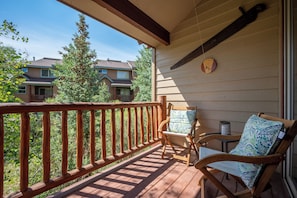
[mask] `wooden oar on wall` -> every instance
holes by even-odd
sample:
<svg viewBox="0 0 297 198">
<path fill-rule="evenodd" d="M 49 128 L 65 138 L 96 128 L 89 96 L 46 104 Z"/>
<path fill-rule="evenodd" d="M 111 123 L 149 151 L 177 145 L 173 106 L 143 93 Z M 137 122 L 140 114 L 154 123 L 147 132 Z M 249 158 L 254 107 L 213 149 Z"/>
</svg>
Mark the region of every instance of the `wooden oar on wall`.
<svg viewBox="0 0 297 198">
<path fill-rule="evenodd" d="M 211 49 L 217 45 L 237 32 L 246 26 L 250 23 L 256 20 L 258 13 L 263 11 L 267 8 L 265 4 L 257 4 L 249 10 L 246 13 L 241 6 L 239 8 L 242 13 L 242 16 L 237 19 L 225 28 L 218 33 L 203 44 L 191 52 L 175 64 L 169 68 L 172 70 L 177 68 L 183 65 Z"/>
</svg>

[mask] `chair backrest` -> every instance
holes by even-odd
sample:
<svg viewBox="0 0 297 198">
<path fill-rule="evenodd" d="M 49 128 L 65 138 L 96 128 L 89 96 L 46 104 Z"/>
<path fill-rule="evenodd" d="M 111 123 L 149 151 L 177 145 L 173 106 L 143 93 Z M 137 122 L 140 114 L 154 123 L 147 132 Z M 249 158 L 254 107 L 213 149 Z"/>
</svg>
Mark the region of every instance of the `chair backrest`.
<svg viewBox="0 0 297 198">
<path fill-rule="evenodd" d="M 196 125 L 198 119 L 197 116 L 197 107 L 179 106 L 175 106 L 170 103 L 169 102 L 168 109 L 168 116 L 170 119 L 170 120 L 167 126 L 167 130 L 173 132 L 186 134 L 193 133 L 193 132 L 195 129 L 195 123 Z"/>
<path fill-rule="evenodd" d="M 294 139 L 297 133 L 297 121 L 293 120 L 288 120 L 275 117 L 274 117 L 260 113 L 259 116 L 263 118 L 268 120 L 279 121 L 283 123 L 284 124 L 285 132 L 282 137 L 279 136 L 281 139 L 277 146 L 274 150 L 274 154 L 279 154 L 284 157 L 287 151 Z M 263 191 L 266 185 L 279 164 L 280 163 L 276 164 L 271 164 L 264 166 L 262 170 L 260 175 L 255 183 L 254 192 L 254 194 L 258 195 L 259 194 Z"/>
</svg>

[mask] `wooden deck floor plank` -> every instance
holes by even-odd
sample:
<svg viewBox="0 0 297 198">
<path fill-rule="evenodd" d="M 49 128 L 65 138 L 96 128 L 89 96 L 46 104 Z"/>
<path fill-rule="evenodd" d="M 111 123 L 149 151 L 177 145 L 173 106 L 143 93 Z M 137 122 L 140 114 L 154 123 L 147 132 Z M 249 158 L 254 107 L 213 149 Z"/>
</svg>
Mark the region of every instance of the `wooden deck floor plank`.
<svg viewBox="0 0 297 198">
<path fill-rule="evenodd" d="M 187 166 L 183 163 L 168 157 L 161 159 L 161 148 L 157 148 L 148 152 L 145 155 L 141 156 L 119 165 L 107 171 L 91 177 L 91 178 L 64 189 L 54 197 L 84 198 L 88 197 L 93 198 L 102 198 L 100 197 L 117 198 L 121 197 L 126 198 L 142 197 L 140 198 L 168 198 L 172 197 L 177 198 L 200 198 L 200 187 L 197 183 L 203 174 L 192 166 Z M 279 174 L 272 180 L 273 189 L 264 193 L 262 198 L 274 197 L 277 198 L 287 198 L 288 196 L 283 183 Z M 206 197 L 213 198 L 217 193 L 216 189 L 208 180 L 206 183 Z M 223 175 L 218 175 L 220 181 L 225 182 L 230 190 L 235 190 L 235 184 L 231 177 L 228 181 Z"/>
<path fill-rule="evenodd" d="M 190 197 L 194 198 L 196 197 L 200 197 L 200 190 L 201 188 L 199 184 L 198 183 L 198 182 L 202 176 L 203 175 L 200 171 L 196 171 L 198 172 L 195 172 L 193 177 L 191 181 L 181 193 L 179 197 L 181 198 L 183 197 L 187 197 L 191 198 Z"/>
<path fill-rule="evenodd" d="M 156 197 L 158 197 L 162 196 L 162 194 L 166 193 L 170 187 L 180 175 L 181 173 L 185 171 L 185 165 L 179 162 L 176 162 L 169 171 L 163 174 L 162 173 L 162 178 L 158 177 L 160 178 L 145 194 L 142 195 L 145 197 L 151 197 L 149 196 L 153 193 Z"/>
<path fill-rule="evenodd" d="M 161 187 L 162 190 L 162 191 L 166 190 L 166 185 L 164 181 L 165 180 L 167 175 L 170 174 L 171 171 L 174 167 L 174 165 L 173 165 L 170 167 L 161 174 L 158 176 L 151 182 L 147 185 L 143 185 L 142 189 L 139 194 L 139 196 L 144 197 L 152 197 L 151 195 L 157 196 L 158 192 Z M 162 187 L 159 186 L 163 185 Z M 162 193 L 160 192 L 159 192 L 160 194 Z"/>
</svg>

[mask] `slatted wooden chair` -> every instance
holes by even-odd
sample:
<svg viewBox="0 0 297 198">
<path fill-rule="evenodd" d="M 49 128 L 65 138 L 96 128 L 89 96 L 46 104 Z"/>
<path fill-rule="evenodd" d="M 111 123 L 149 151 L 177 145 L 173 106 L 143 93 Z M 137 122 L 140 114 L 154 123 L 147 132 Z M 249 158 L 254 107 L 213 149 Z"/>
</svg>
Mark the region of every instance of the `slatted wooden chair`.
<svg viewBox="0 0 297 198">
<path fill-rule="evenodd" d="M 191 151 L 194 150 L 198 158 L 198 152 L 194 141 L 197 129 L 199 125 L 197 114 L 197 107 L 175 106 L 170 103 L 169 102 L 167 114 L 167 118 L 161 122 L 159 126 L 158 131 L 162 135 L 163 141 L 162 140 L 163 146 L 162 157 L 163 159 L 166 151 L 166 145 L 170 145 L 174 152 L 173 158 L 175 158 L 186 162 L 188 166 L 190 163 Z M 178 153 L 175 147 L 177 146 L 182 147 L 188 150 L 187 154 L 185 155 Z M 162 129 L 166 128 L 166 130 Z"/>
<path fill-rule="evenodd" d="M 201 189 L 201 197 L 204 197 L 204 184 L 206 179 L 208 179 L 222 192 L 229 198 L 238 197 L 259 197 L 262 192 L 269 187 L 269 181 L 272 175 L 276 170 L 278 166 L 284 159 L 287 150 L 294 139 L 297 132 L 297 121 L 293 120 L 287 120 L 270 116 L 260 113 L 261 114 L 251 116 L 246 123 L 238 144 L 235 148 L 228 153 L 225 153 L 205 147 L 200 147 L 199 151 L 200 159 L 195 162 L 194 166 L 204 174 L 200 181 Z M 229 191 L 215 176 L 216 172 L 224 172 L 232 176 L 245 187 L 246 190 L 234 193 Z M 205 143 L 215 139 L 232 138 L 232 136 L 212 135 L 200 139 L 200 144 L 205 144 Z"/>
</svg>

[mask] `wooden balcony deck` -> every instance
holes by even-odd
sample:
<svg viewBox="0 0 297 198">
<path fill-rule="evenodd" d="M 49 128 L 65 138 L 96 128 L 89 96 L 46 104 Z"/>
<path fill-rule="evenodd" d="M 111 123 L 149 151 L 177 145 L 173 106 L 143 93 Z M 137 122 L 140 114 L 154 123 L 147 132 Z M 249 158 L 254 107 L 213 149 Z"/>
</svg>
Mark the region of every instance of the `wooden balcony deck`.
<svg viewBox="0 0 297 198">
<path fill-rule="evenodd" d="M 69 197 L 73 198 L 92 197 L 96 198 L 103 197 L 117 197 L 125 197 L 129 198 L 136 197 L 164 197 L 168 198 L 173 197 L 189 198 L 194 197 L 201 197 L 200 192 L 200 187 L 197 183 L 202 175 L 203 174 L 192 166 L 187 167 L 184 163 L 169 158 L 161 159 L 161 147 L 157 146 L 150 150 L 99 174 L 95 175 L 62 190 L 50 197 Z M 272 188 L 263 193 L 262 194 L 262 198 L 269 198 L 273 197 L 278 198 L 285 198 L 289 196 L 283 184 L 279 174 L 275 174 L 271 181 Z M 229 177 L 228 179 L 222 174 L 217 175 L 221 180 L 223 182 L 228 183 L 228 187 L 233 191 L 242 190 L 242 187 Z M 222 194 L 217 191 L 211 183 L 207 181 L 206 192 L 207 192 L 206 197 L 215 197 Z"/>
</svg>

